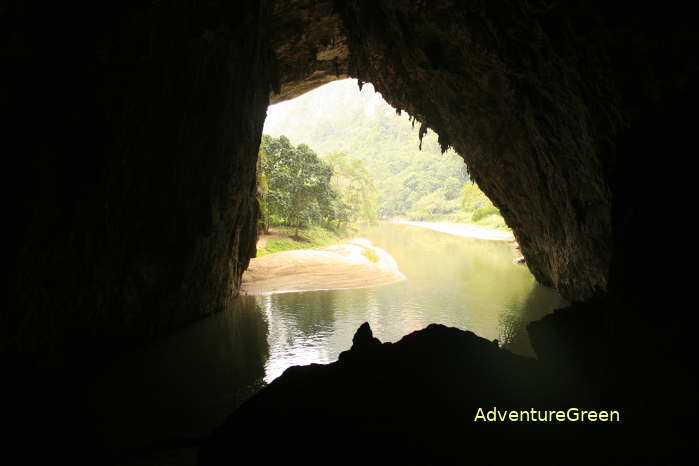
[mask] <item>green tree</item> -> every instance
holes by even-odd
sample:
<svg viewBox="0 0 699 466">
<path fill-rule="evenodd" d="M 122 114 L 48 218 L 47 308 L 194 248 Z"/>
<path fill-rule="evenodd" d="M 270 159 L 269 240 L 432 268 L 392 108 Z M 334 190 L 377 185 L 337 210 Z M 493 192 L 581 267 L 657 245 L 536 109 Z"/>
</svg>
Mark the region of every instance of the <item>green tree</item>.
<svg viewBox="0 0 699 466">
<path fill-rule="evenodd" d="M 492 203 L 488 197 L 474 184 L 466 184 L 463 189 L 461 201 L 463 208 L 470 216 L 470 222 L 477 223 L 496 228 L 507 227 L 498 209 Z"/>
<path fill-rule="evenodd" d="M 267 158 L 267 153 L 266 151 L 267 141 L 271 136 L 263 135 L 258 157 L 257 168 L 257 198 L 260 209 L 260 217 L 258 221 L 258 230 L 268 234 L 269 228 L 270 215 L 268 205 L 268 193 L 269 189 L 267 177 L 264 168 Z"/>
<path fill-rule="evenodd" d="M 479 188 L 475 183 L 468 183 L 464 185 L 462 193 L 462 204 L 465 211 L 472 211 L 490 204 L 490 201 L 484 193 Z"/>
<path fill-rule="evenodd" d="M 463 180 L 461 180 L 454 176 L 450 176 L 445 180 L 444 185 L 445 199 L 450 200 L 455 199 L 461 195 L 462 188 L 464 184 Z"/>
<path fill-rule="evenodd" d="M 314 223 L 318 224 L 335 221 L 337 217 L 337 194 L 331 189 L 332 167 L 320 160 L 317 156 L 307 145 L 303 144 L 293 147 L 285 135 L 278 138 L 264 137 L 261 148 L 267 157 L 262 168 L 269 186 L 266 199 L 269 215 L 278 222 L 295 228 L 297 237 L 299 228 Z"/>
<path fill-rule="evenodd" d="M 346 154 L 338 152 L 329 154 L 324 158 L 333 168 L 332 188 L 339 194 L 341 202 L 349 208 L 349 220 L 353 222 L 360 222 L 372 224 L 376 222 L 377 216 L 377 193 L 373 178 L 361 160 L 350 158 Z"/>
<path fill-rule="evenodd" d="M 361 160 L 369 173 L 373 176 L 376 193 L 376 209 L 378 218 L 388 218 L 406 215 L 416 202 L 438 190 L 444 188 L 447 201 L 458 199 L 462 188 L 469 178 L 463 159 L 451 150 L 443 154 L 436 134 L 429 130 L 422 139 L 422 150 L 419 150 L 419 124 L 413 125 L 407 114 L 397 115 L 396 111 L 371 90 L 372 86 L 367 84 L 360 93 L 355 80 L 347 80 L 331 83 L 288 102 L 277 112 L 271 107 L 265 129 L 267 133 L 275 135 L 286 135 L 295 141 L 308 143 L 320 154 L 345 153 L 348 158 Z"/>
</svg>

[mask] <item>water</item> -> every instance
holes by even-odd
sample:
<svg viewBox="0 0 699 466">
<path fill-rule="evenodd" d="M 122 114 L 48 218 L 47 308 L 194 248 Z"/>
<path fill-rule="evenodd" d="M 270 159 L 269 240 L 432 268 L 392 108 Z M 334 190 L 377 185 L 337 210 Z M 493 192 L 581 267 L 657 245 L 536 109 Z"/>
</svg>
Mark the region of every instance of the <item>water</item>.
<svg viewBox="0 0 699 466">
<path fill-rule="evenodd" d="M 229 309 L 196 322 L 147 347 L 131 351 L 110 362 L 86 387 L 84 413 L 81 420 L 84 430 L 79 437 L 86 446 L 111 457 L 140 457 L 146 453 L 158 455 L 171 448 L 162 446 L 176 443 L 182 438 L 198 438 L 209 435 L 243 401 L 263 385 L 264 367 L 268 353 L 267 338 L 267 323 L 257 308 L 252 297 L 241 297 L 233 302 Z M 176 450 L 182 453 L 196 456 L 196 451 Z"/>
<path fill-rule="evenodd" d="M 130 458 L 177 453 L 182 463 L 193 463 L 196 453 L 194 449 L 172 449 L 178 438 L 198 438 L 209 434 L 248 396 L 292 365 L 333 362 L 340 352 L 349 349 L 354 332 L 365 321 L 369 322 L 376 336 L 383 341 L 396 341 L 405 335 L 435 322 L 470 330 L 488 339 L 498 339 L 514 351 L 526 355 L 532 352 L 523 326 L 564 303 L 554 291 L 538 286 L 526 267 L 512 264 L 514 253 L 508 243 L 463 238 L 406 225 L 387 224 L 367 229 L 360 234 L 394 257 L 407 280 L 390 285 L 369 288 L 281 294 L 266 296 L 237 298 L 228 310 L 199 321 L 145 348 L 132 351 L 109 363 L 87 388 L 82 437 L 87 444 L 107 454 Z"/>
<path fill-rule="evenodd" d="M 366 288 L 279 294 L 255 297 L 268 322 L 270 355 L 265 367 L 265 381 L 270 382 L 291 365 L 335 362 L 340 352 L 351 348 L 353 334 L 364 321 L 369 322 L 375 336 L 382 341 L 396 341 L 405 335 L 433 323 L 438 323 L 471 331 L 489 340 L 498 339 L 503 346 L 519 354 L 534 356 L 525 329 L 526 324 L 565 304 L 564 300 L 553 290 L 538 285 L 526 266 L 512 264 L 515 254 L 509 243 L 459 237 L 407 225 L 384 224 L 362 230 L 361 235 L 392 255 L 408 279 L 391 285 Z"/>
</svg>

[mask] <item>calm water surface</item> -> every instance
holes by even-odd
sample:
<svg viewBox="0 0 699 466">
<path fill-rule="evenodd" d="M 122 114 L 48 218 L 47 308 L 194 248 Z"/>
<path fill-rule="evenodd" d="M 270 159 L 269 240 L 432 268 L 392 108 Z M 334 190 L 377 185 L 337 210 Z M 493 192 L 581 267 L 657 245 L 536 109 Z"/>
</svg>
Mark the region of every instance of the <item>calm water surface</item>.
<svg viewBox="0 0 699 466">
<path fill-rule="evenodd" d="M 486 339 L 498 339 L 502 345 L 520 354 L 533 355 L 524 326 L 529 322 L 539 318 L 564 304 L 563 299 L 553 290 L 539 286 L 526 266 L 512 264 L 515 254 L 509 243 L 459 237 L 408 225 L 384 224 L 362 230 L 361 235 L 392 255 L 408 279 L 394 284 L 367 288 L 279 294 L 255 297 L 257 304 L 266 317 L 269 328 L 269 356 L 265 369 L 267 383 L 276 378 L 287 368 L 293 365 L 333 362 L 341 352 L 351 348 L 353 334 L 364 321 L 369 322 L 375 336 L 382 341 L 396 341 L 405 335 L 433 323 L 438 323 L 472 331 Z"/>
<path fill-rule="evenodd" d="M 86 390 L 82 423 L 87 431 L 80 435 L 86 443 L 113 456 L 154 450 L 164 455 L 171 454 L 161 446 L 181 437 L 196 438 L 207 435 L 247 397 L 292 365 L 335 361 L 339 353 L 351 347 L 352 336 L 361 323 L 368 321 L 377 337 L 383 341 L 396 341 L 405 335 L 434 322 L 469 330 L 491 340 L 496 338 L 520 354 L 532 354 L 523 326 L 561 305 L 563 301 L 554 291 L 538 286 L 526 267 L 512 264 L 514 254 L 509 243 L 462 238 L 407 225 L 387 224 L 367 229 L 362 235 L 393 255 L 407 279 L 391 285 L 359 289 L 279 294 L 269 296 L 241 297 L 233 301 L 230 309 L 197 322 L 145 348 L 133 350 L 108 363 Z M 176 449 L 193 461 L 197 451 L 191 449 Z"/>
</svg>

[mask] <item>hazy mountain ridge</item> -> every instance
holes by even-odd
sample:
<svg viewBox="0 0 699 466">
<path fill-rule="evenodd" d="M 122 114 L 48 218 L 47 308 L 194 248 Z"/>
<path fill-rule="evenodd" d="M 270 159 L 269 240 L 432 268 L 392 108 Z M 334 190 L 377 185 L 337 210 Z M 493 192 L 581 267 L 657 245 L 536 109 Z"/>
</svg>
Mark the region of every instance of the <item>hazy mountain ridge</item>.
<svg viewBox="0 0 699 466">
<path fill-rule="evenodd" d="M 424 136 L 421 151 L 418 138 L 419 123 L 412 125 L 407 114 L 398 115 L 369 84 L 365 84 L 360 92 L 355 79 L 349 79 L 331 83 L 292 100 L 269 107 L 264 133 L 274 136 L 286 135 L 294 145 L 305 143 L 320 155 L 336 152 L 345 152 L 348 156 L 362 160 L 375 179 L 379 194 L 379 215 L 383 217 L 401 216 L 424 217 L 427 212 L 411 212 L 416 202 L 429 196 L 431 208 L 429 213 L 440 215 L 456 212 L 460 206 L 457 197 L 468 178 L 466 167 L 461 158 L 451 149 L 442 155 L 435 132 L 430 131 Z"/>
</svg>

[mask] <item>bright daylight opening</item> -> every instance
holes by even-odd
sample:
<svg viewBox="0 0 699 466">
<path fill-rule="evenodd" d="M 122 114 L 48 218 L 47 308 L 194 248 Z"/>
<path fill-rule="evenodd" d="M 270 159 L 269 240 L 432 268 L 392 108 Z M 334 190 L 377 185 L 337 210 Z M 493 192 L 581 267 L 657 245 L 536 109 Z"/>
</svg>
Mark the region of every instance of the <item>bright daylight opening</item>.
<svg viewBox="0 0 699 466">
<path fill-rule="evenodd" d="M 442 153 L 435 134 L 429 130 L 420 143 L 418 127 L 405 112 L 400 116 L 368 83 L 361 89 L 353 78 L 330 83 L 290 101 L 268 107 L 258 166 L 258 197 L 261 208 L 259 251 L 244 275 L 241 294 L 251 295 L 265 312 L 269 326 L 270 355 L 266 369 L 266 381 L 271 381 L 292 365 L 331 362 L 351 346 L 353 333 L 366 320 L 380 341 L 395 341 L 434 322 L 475 332 L 521 354 L 533 354 L 523 326 L 562 305 L 562 299 L 555 291 L 539 286 L 524 264 L 513 236 L 496 207 L 471 179 L 462 158 L 452 150 Z"/>
</svg>

